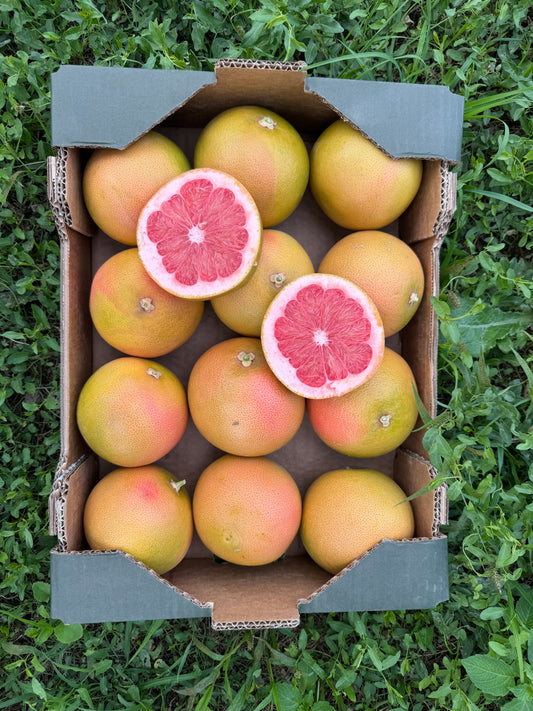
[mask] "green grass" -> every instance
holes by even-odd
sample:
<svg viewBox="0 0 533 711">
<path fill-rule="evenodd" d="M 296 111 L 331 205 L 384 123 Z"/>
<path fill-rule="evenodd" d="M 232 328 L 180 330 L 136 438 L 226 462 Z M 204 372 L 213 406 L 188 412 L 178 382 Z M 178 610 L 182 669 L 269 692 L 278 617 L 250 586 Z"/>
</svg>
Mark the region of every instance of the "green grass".
<svg viewBox="0 0 533 711">
<path fill-rule="evenodd" d="M 532 10 L 530 0 L 431 0 L 427 2 L 356 0 L 272 0 L 136 1 L 4 0 L 0 2 L 0 317 L 1 321 L 0 364 L 0 709 L 74 710 L 79 709 L 222 709 L 236 710 L 427 709 L 530 711 L 533 707 L 533 654 L 532 525 L 533 521 L 532 290 Z M 46 196 L 46 160 L 50 147 L 49 75 L 61 63 L 94 64 L 210 70 L 217 57 L 307 61 L 310 75 L 444 84 L 466 98 L 462 162 L 458 169 L 458 208 L 442 250 L 441 293 L 434 305 L 440 321 L 438 417 L 429 425 L 425 439 L 430 458 L 449 487 L 450 600 L 429 611 L 308 615 L 297 630 L 214 633 L 206 620 L 65 626 L 49 617 L 49 548 L 47 500 L 59 451 L 58 241 Z"/>
</svg>

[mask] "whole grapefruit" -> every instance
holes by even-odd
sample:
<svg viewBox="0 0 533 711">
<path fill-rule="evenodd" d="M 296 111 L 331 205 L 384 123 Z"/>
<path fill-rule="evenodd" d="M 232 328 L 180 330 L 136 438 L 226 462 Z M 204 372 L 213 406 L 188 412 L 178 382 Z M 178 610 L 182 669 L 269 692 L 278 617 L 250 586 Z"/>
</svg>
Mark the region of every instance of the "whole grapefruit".
<svg viewBox="0 0 533 711">
<path fill-rule="evenodd" d="M 311 274 L 297 278 L 285 287 L 273 300 L 267 310 L 262 325 L 261 338 L 266 359 L 276 376 L 292 391 L 307 398 L 327 398 L 343 394 L 359 386 L 373 375 L 383 358 L 384 338 L 382 323 L 377 309 L 369 297 L 359 287 L 347 280 L 330 274 Z"/>
<path fill-rule="evenodd" d="M 389 453 L 402 444 L 412 431 L 418 418 L 417 404 L 413 389 L 416 385 L 412 371 L 405 359 L 393 350 L 385 348 L 382 362 L 372 377 L 358 388 L 340 397 L 323 400 L 308 400 L 307 411 L 314 430 L 321 439 L 332 449 L 347 455 L 360 458 L 375 457 Z"/>
<path fill-rule="evenodd" d="M 386 338 L 398 332 L 410 321 L 420 306 L 424 291 L 424 274 L 422 264 L 413 249 L 401 239 L 382 231 L 368 230 L 353 233 L 346 236 L 333 245 L 322 259 L 318 271 L 322 273 L 336 274 L 353 282 L 368 294 L 377 307 L 382 319 Z"/>
<path fill-rule="evenodd" d="M 266 311 L 271 301 L 281 289 L 297 277 L 315 272 L 310 258 L 304 248 L 295 238 L 280 230 L 266 229 L 263 233 L 263 241 L 257 267 L 245 284 L 223 295 L 213 298 L 211 302 L 216 314 L 229 328 L 242 335 L 260 337 L 261 325 Z"/>
<path fill-rule="evenodd" d="M 306 147 L 299 133 L 288 121 L 273 111 L 257 106 L 236 106 L 220 113 L 211 120 L 203 130 L 197 142 L 194 157 L 194 166 L 215 168 L 231 174 L 247 188 L 257 204 L 264 227 L 271 227 L 278 224 L 292 213 L 301 201 L 307 185 L 309 176 L 309 159 Z"/>
<path fill-rule="evenodd" d="M 124 149 L 102 148 L 94 149 L 87 162 L 83 175 L 83 195 L 87 210 L 98 227 L 110 237 L 122 243 L 132 246 L 136 244 L 136 227 L 141 210 L 152 195 L 164 184 L 184 171 L 189 169 L 190 165 L 183 151 L 170 139 L 154 131 L 150 131 Z"/>
<path fill-rule="evenodd" d="M 261 247 L 262 227 L 257 207 L 250 194 L 240 182 L 224 172 L 205 168 L 186 171 L 165 185 L 152 196 L 142 210 L 137 227 L 137 239 L 141 261 L 152 278 L 164 289 L 177 296 L 193 299 L 208 299 L 230 290 L 243 283 L 255 267 Z"/>
<path fill-rule="evenodd" d="M 374 144 L 359 131 L 346 122 L 339 119 L 326 128 L 313 145 L 310 157 L 310 189 L 318 204 L 331 220 L 343 227 L 354 230 L 379 229 L 391 223 L 401 215 L 413 200 L 419 188 L 422 177 L 422 161 L 414 158 L 394 159 Z"/>
<path fill-rule="evenodd" d="M 121 550 L 132 555 L 159 574 L 164 574 L 174 567 L 183 559 L 191 544 L 193 532 L 192 506 L 183 481 L 177 481 L 168 471 L 158 466 L 151 465 L 137 468 L 118 468 L 104 476 L 91 491 L 85 504 L 83 520 L 85 533 L 89 546 L 95 550 Z"/>
<path fill-rule="evenodd" d="M 92 281 L 89 304 L 93 324 L 102 338 L 113 347 L 126 354 L 139 357 L 152 358 L 164 355 L 179 347 L 189 339 L 199 325 L 204 309 L 204 302 L 176 297 L 163 289 L 148 275 L 139 257 L 137 248 L 122 250 L 104 262 L 97 271 Z"/>
<path fill-rule="evenodd" d="M 310 556 L 319 566 L 332 574 L 336 574 L 383 539 L 410 539 L 414 533 L 414 516 L 410 502 L 402 502 L 406 497 L 401 488 L 390 478 L 377 470 L 345 468 L 327 472 L 315 479 L 304 496 L 300 532 L 303 544 Z"/>
<path fill-rule="evenodd" d="M 256 566 L 271 563 L 283 555 L 298 532 L 301 518 L 301 496 L 295 481 L 283 467 L 265 457 L 247 458 L 225 455 L 209 465 L 201 474 L 196 485 L 193 496 L 193 513 L 195 528 L 204 545 L 214 554 L 225 561 L 244 566 Z"/>
<path fill-rule="evenodd" d="M 91 449 L 100 457 L 120 467 L 137 467 L 152 463 L 164 456 L 179 442 L 185 430 L 188 419 L 188 413 L 185 390 L 176 375 L 156 361 L 133 357 L 122 357 L 105 363 L 92 374 L 83 386 L 79 396 L 76 413 L 78 426 L 81 434 Z"/>
<path fill-rule="evenodd" d="M 259 338 L 237 337 L 219 342 L 207 350 L 198 358 L 191 371 L 188 383 L 188 400 L 191 417 L 198 430 L 211 444 L 227 453 L 243 456 L 263 456 L 280 448 L 289 442 L 300 427 L 305 411 L 305 400 L 289 390 L 274 376 L 265 359 Z"/>
</svg>

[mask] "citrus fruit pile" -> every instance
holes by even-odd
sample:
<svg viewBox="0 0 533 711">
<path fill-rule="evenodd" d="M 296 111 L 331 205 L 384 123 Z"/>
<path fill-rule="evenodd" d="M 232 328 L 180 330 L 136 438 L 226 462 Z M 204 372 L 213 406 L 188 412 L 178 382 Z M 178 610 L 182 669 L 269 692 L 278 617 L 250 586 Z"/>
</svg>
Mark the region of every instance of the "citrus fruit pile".
<svg viewBox="0 0 533 711">
<path fill-rule="evenodd" d="M 354 468 L 323 473 L 312 483 L 303 500 L 292 474 L 266 456 L 286 446 L 297 435 L 306 411 L 316 436 L 332 449 L 356 458 L 373 458 L 392 452 L 408 438 L 418 418 L 413 373 L 405 360 L 384 342 L 405 327 L 417 311 L 424 293 L 424 272 L 416 254 L 405 242 L 384 230 L 412 203 L 422 180 L 422 161 L 391 158 L 344 120 L 333 121 L 308 150 L 297 130 L 280 115 L 259 106 L 236 106 L 217 115 L 202 131 L 195 145 L 193 167 L 175 142 L 152 130 L 125 149 L 93 149 L 85 168 L 82 188 L 87 209 L 98 228 L 123 246 L 94 273 L 88 304 L 94 327 L 102 339 L 123 355 L 100 366 L 83 385 L 77 404 L 77 421 L 81 435 L 96 455 L 117 467 L 94 487 L 85 505 L 84 524 L 88 544 L 94 549 L 123 549 L 161 575 L 174 568 L 188 552 L 194 529 L 209 551 L 225 561 L 247 566 L 268 564 L 282 556 L 300 531 L 304 547 L 319 566 L 334 574 L 384 538 L 410 538 L 414 532 L 413 512 L 399 486 L 378 470 Z M 308 186 L 319 208 L 333 223 L 351 231 L 325 253 L 316 268 L 299 240 L 279 227 L 298 208 Z M 185 482 L 157 464 L 179 443 L 189 422 L 220 453 L 201 473 L 190 499 Z M 235 334 L 207 348 L 197 357 L 184 385 L 172 371 L 153 359 L 179 350 L 202 325 L 206 301 L 216 317 Z"/>
</svg>

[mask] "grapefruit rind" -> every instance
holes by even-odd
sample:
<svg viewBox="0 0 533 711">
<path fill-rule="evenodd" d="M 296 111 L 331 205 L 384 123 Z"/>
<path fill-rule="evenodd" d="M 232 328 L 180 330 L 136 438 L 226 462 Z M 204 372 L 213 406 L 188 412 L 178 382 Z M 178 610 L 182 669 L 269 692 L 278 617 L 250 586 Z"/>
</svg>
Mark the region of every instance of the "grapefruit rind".
<svg viewBox="0 0 533 711">
<path fill-rule="evenodd" d="M 262 242 L 262 224 L 256 204 L 246 188 L 231 176 L 219 170 L 203 168 L 188 170 L 172 180 L 155 193 L 142 210 L 137 227 L 137 241 L 140 258 L 151 277 L 165 290 L 183 298 L 206 300 L 231 290 L 245 281 L 256 265 Z"/>
<path fill-rule="evenodd" d="M 132 556 L 159 575 L 163 575 L 181 562 L 189 549 L 193 538 L 192 504 L 183 481 L 178 482 L 169 471 L 157 465 L 148 465 L 139 467 L 115 469 L 98 481 L 89 494 L 84 507 L 83 518 L 84 532 L 91 550 L 120 550 Z"/>
<path fill-rule="evenodd" d="M 89 310 L 94 327 L 103 340 L 119 351 L 131 356 L 145 358 L 156 358 L 167 354 L 184 344 L 196 330 L 200 323 L 204 310 L 204 302 L 199 300 L 185 300 L 175 296 L 160 287 L 148 274 L 138 256 L 137 248 L 128 248 L 114 254 L 100 266 L 93 278 L 89 298 Z"/>
<path fill-rule="evenodd" d="M 289 217 L 301 202 L 309 180 L 309 157 L 304 141 L 294 126 L 280 115 L 262 106 L 250 105 L 241 105 L 232 107 L 220 113 L 211 120 L 203 130 L 196 143 L 194 155 L 194 168 L 210 167 L 224 171 L 232 175 L 246 187 L 256 201 L 264 227 L 273 227 Z"/>
<path fill-rule="evenodd" d="M 132 246 L 136 245 L 136 225 L 143 206 L 153 193 L 168 181 L 190 168 L 189 162 L 183 151 L 172 140 L 156 131 L 149 131 L 123 149 L 103 147 L 97 148 L 91 153 L 83 173 L 82 186 L 84 201 L 88 211 L 95 224 L 106 234 L 117 242 Z"/>
<path fill-rule="evenodd" d="M 225 453 L 206 467 L 200 475 L 193 494 L 192 505 L 194 525 L 199 538 L 209 551 L 223 561 L 237 565 L 251 567 L 267 565 L 279 559 L 287 550 L 296 536 L 301 522 L 302 506 L 301 495 L 295 480 L 283 466 L 266 457 L 241 457 Z"/>
<path fill-rule="evenodd" d="M 384 351 L 384 332 L 381 318 L 373 302 L 361 289 L 348 280 L 330 274 L 313 274 L 300 277 L 283 288 L 270 304 L 262 324 L 261 337 L 264 353 L 271 370 L 287 388 L 306 398 L 321 399 L 338 396 L 349 392 L 368 380 L 381 364 Z"/>
</svg>

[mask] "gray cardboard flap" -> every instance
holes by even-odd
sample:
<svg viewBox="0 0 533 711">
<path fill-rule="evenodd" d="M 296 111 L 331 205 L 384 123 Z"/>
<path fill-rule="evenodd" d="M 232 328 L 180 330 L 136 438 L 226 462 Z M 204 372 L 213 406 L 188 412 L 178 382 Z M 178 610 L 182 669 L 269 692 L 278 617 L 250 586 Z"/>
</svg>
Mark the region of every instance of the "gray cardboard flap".
<svg viewBox="0 0 533 711">
<path fill-rule="evenodd" d="M 408 541 L 385 540 L 359 559 L 353 566 L 336 577 L 308 600 L 299 605 L 300 612 L 305 613 L 357 610 L 384 610 L 429 609 L 449 598 L 449 587 L 447 561 L 447 538 L 440 537 L 433 539 Z"/>
<path fill-rule="evenodd" d="M 306 88 L 319 95 L 393 157 L 411 157 L 446 160 L 452 162 L 460 162 L 461 151 L 464 98 L 451 93 L 447 87 L 443 86 L 312 77 L 307 77 Z"/>
<path fill-rule="evenodd" d="M 210 605 L 202 605 L 182 594 L 129 556 L 119 551 L 105 551 L 89 553 L 66 554 L 54 550 L 51 554 L 51 616 L 67 624 L 99 622 L 154 619 L 154 611 L 158 619 L 204 617 L 211 615 Z"/>
<path fill-rule="evenodd" d="M 53 146 L 104 146 L 122 149 L 164 118 L 204 85 L 215 82 L 214 73 L 210 72 L 91 66 L 63 65 L 51 77 L 51 129 Z"/>
<path fill-rule="evenodd" d="M 52 146 L 104 147 L 123 148 L 170 114 L 203 86 L 216 83 L 217 79 L 214 72 L 69 65 L 64 65 L 51 75 L 52 100 L 51 107 Z M 452 162 L 460 162 L 464 100 L 444 86 L 312 77 L 305 77 L 305 91 L 315 94 L 350 121 L 392 156 L 442 159 Z"/>
</svg>

